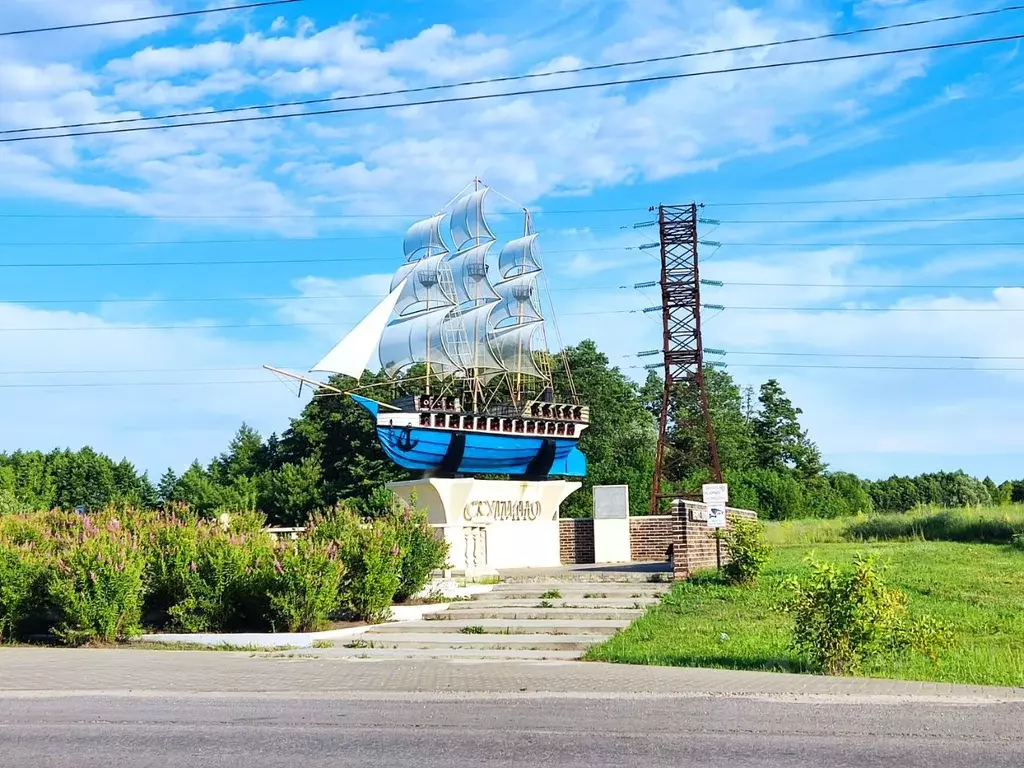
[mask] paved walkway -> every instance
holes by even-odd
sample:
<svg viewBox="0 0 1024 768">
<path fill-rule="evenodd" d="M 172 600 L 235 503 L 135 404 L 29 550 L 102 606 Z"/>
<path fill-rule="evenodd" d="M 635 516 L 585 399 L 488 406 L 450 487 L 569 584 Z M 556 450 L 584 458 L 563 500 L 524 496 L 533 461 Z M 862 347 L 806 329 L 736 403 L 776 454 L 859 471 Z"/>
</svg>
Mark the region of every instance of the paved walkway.
<svg viewBox="0 0 1024 768">
<path fill-rule="evenodd" d="M 0 648 L 0 697 L 55 697 L 107 693 L 138 695 L 228 693 L 330 698 L 351 695 L 382 698 L 441 695 L 471 697 L 552 695 L 566 697 L 733 697 L 789 699 L 906 699 L 955 703 L 1024 702 L 1024 689 L 1020 689 L 700 669 L 632 666 L 573 662 L 486 662 L 423 660 L 354 661 L 331 658 L 332 650 L 272 654 L 207 651 L 172 651 Z"/>
</svg>

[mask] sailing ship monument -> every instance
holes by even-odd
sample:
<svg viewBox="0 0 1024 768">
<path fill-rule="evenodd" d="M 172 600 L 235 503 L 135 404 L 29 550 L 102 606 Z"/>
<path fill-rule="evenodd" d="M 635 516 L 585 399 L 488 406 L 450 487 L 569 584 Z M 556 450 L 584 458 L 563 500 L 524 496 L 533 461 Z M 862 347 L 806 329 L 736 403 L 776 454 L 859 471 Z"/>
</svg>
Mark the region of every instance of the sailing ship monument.
<svg viewBox="0 0 1024 768">
<path fill-rule="evenodd" d="M 589 422 L 589 409 L 577 401 L 566 360 L 564 364 L 571 402 L 556 402 L 539 283 L 544 274 L 529 210 L 516 205 L 523 217 L 523 234 L 505 243 L 494 260 L 495 236 L 485 216 L 485 203 L 493 190 L 476 179 L 437 214 L 413 224 L 404 237 L 405 262 L 395 271 L 388 295 L 310 370 L 361 380 L 369 366 L 378 364 L 391 381 L 403 386 L 414 382 L 409 369 L 424 370 L 422 392 L 385 402 L 266 365 L 268 370 L 308 383 L 327 394 L 348 394 L 375 419 L 377 436 L 385 453 L 398 465 L 433 478 L 500 474 L 534 481 L 552 476 L 583 477 L 586 473 L 586 459 L 577 444 Z M 441 234 L 447 228 L 450 244 Z"/>
</svg>

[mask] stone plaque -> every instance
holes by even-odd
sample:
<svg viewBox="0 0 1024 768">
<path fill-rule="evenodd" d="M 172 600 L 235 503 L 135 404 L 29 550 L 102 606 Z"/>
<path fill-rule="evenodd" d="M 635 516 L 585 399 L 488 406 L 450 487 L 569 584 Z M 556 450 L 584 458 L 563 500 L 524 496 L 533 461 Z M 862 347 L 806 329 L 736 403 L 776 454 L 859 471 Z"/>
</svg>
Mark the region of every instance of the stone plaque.
<svg viewBox="0 0 1024 768">
<path fill-rule="evenodd" d="M 594 519 L 626 519 L 629 515 L 629 500 L 628 493 L 629 489 L 627 485 L 616 485 L 612 486 L 594 486 L 593 491 Z"/>
</svg>

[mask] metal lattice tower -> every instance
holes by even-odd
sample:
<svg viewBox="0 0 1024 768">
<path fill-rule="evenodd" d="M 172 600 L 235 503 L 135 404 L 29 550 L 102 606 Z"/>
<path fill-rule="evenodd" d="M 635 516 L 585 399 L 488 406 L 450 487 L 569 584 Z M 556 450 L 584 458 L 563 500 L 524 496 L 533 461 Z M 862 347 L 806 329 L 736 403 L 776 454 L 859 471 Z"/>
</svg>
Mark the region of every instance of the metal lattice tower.
<svg viewBox="0 0 1024 768">
<path fill-rule="evenodd" d="M 698 257 L 698 207 L 696 203 L 682 206 L 658 206 L 661 258 L 661 284 L 663 328 L 663 356 L 665 376 L 651 502 L 652 513 L 656 512 L 662 499 L 682 495 L 663 491 L 663 480 L 670 425 L 669 411 L 673 393 L 679 384 L 693 382 L 699 394 L 701 411 L 706 431 L 711 469 L 716 482 L 722 481 L 717 449 L 703 373 L 703 349 L 700 319 L 700 283 Z"/>
</svg>

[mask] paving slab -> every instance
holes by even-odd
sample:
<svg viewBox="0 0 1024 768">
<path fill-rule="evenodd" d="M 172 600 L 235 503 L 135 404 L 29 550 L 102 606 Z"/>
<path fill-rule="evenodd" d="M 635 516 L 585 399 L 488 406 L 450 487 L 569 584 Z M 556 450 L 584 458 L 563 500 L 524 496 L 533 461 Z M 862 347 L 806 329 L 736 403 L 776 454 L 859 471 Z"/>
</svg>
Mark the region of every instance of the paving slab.
<svg viewBox="0 0 1024 768">
<path fill-rule="evenodd" d="M 478 634 L 446 633 L 388 633 L 377 635 L 365 635 L 353 641 L 337 643 L 341 647 L 367 647 L 400 648 L 443 649 L 456 648 L 475 649 L 488 648 L 497 650 L 505 648 L 528 648 L 538 650 L 585 650 L 601 638 L 599 636 L 580 634 L 571 635 L 541 634 L 513 634 L 491 633 Z"/>
<path fill-rule="evenodd" d="M 424 619 L 441 623 L 449 621 L 460 621 L 472 619 L 539 620 L 573 619 L 635 620 L 645 614 L 645 609 L 621 608 L 550 608 L 538 609 L 530 607 L 492 607 L 476 608 L 470 607 L 462 610 L 451 610 L 430 615 Z"/>
<path fill-rule="evenodd" d="M 500 619 L 459 619 L 439 621 L 418 621 L 389 625 L 382 625 L 362 635 L 363 639 L 418 633 L 442 633 L 451 634 L 467 628 L 478 627 L 486 630 L 489 635 L 503 632 L 521 634 L 610 635 L 629 625 L 630 621 L 621 619 L 601 619 L 581 618 L 559 619 L 546 618 L 542 619 Z M 473 637 L 471 633 L 462 633 L 463 637 Z"/>
<path fill-rule="evenodd" d="M 367 660 L 382 661 L 408 659 L 454 661 L 471 661 L 475 660 L 496 662 L 519 661 L 574 661 L 580 659 L 581 651 L 577 650 L 492 649 L 484 648 L 438 648 L 434 649 L 412 648 L 352 648 L 336 647 L 316 650 L 316 658 L 337 661 Z M 305 656 L 294 653 L 280 652 L 279 659 L 300 659 Z"/>
<path fill-rule="evenodd" d="M 566 595 L 561 598 L 547 600 L 551 607 L 560 608 L 598 609 L 603 608 L 632 609 L 639 605 L 644 608 L 660 603 L 660 597 L 653 596 L 613 598 L 586 598 L 574 595 Z M 449 605 L 448 611 L 475 610 L 490 608 L 538 608 L 542 600 L 536 596 L 525 598 L 493 598 L 453 603 Z"/>
<path fill-rule="evenodd" d="M 611 599 L 650 598 L 659 598 L 668 592 L 667 588 L 640 584 L 634 585 L 609 584 L 596 586 L 588 585 L 581 587 L 574 585 L 572 589 L 561 585 L 546 584 L 539 588 L 528 588 L 518 585 L 501 586 L 484 595 L 469 602 L 473 602 L 477 599 L 489 600 L 514 599 L 574 599 L 601 599 L 596 597 L 588 598 L 584 595 L 593 595 Z M 553 590 L 559 592 L 562 597 L 556 598 L 542 598 L 544 594 Z"/>
</svg>

